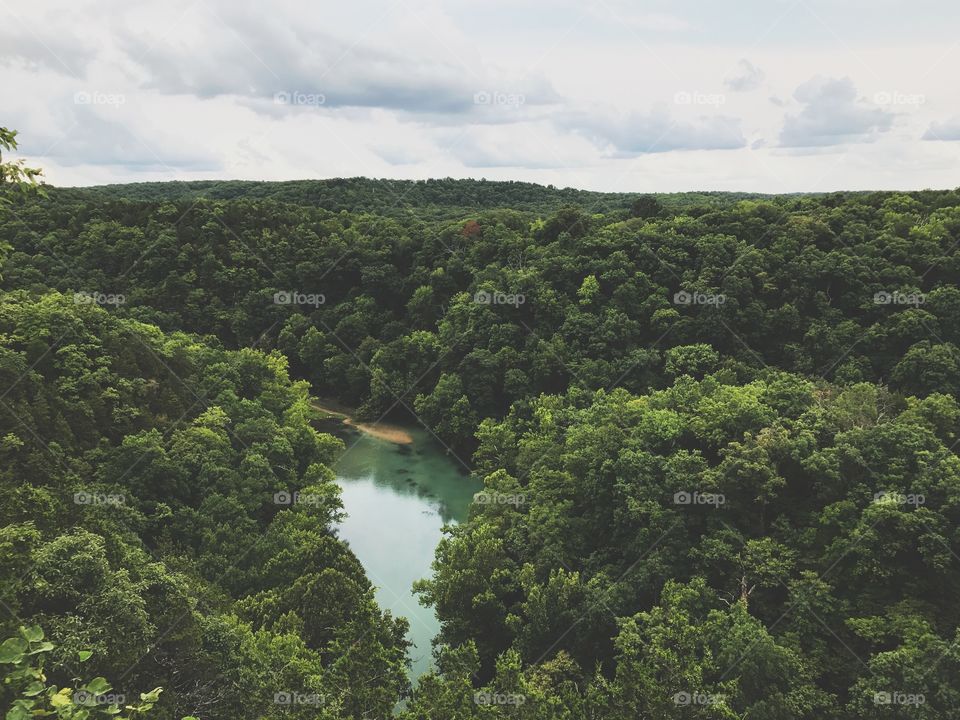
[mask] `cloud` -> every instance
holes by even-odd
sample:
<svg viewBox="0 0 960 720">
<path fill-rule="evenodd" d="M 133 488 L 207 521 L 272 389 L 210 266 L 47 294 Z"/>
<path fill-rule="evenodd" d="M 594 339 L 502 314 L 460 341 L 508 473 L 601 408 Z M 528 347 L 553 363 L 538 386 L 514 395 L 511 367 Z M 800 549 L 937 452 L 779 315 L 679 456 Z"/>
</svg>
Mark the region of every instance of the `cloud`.
<svg viewBox="0 0 960 720">
<path fill-rule="evenodd" d="M 556 0 L 545 14 L 543 0 L 351 0 L 330 13 L 307 0 L 272 0 L 268 9 L 254 0 L 48 0 L 0 3 L 0 123 L 21 130 L 21 151 L 57 184 L 203 177 L 277 179 L 366 175 L 392 177 L 494 177 L 607 189 L 677 190 L 703 187 L 765 190 L 954 187 L 960 143 L 919 141 L 960 138 L 960 96 L 952 92 L 951 64 L 935 62 L 950 53 L 949 24 L 923 15 L 923 31 L 891 16 L 882 27 L 848 25 L 862 63 L 801 12 L 759 39 L 755 33 L 778 13 L 766 4 L 749 20 L 686 1 L 638 4 L 629 0 Z M 885 106 L 872 91 L 899 86 L 937 101 L 901 109 L 896 92 Z M 823 153 L 847 142 L 844 163 L 825 167 Z M 828 2 L 816 0 L 824 20 L 832 24 Z M 816 74 L 849 80 L 815 79 L 797 89 L 798 82 Z M 90 105 L 75 103 L 78 91 L 91 94 Z M 917 65 L 932 68 L 926 77 L 910 72 Z M 109 104 L 114 93 L 126 98 L 120 107 Z"/>
<path fill-rule="evenodd" d="M 798 114 L 787 116 L 781 131 L 779 139 L 781 147 L 820 147 L 854 143 L 872 142 L 878 134 L 888 131 L 892 127 L 894 115 L 858 99 L 856 88 L 850 78 L 833 79 L 817 76 L 797 87 L 793 97 L 803 106 Z"/>
<path fill-rule="evenodd" d="M 64 141 L 52 143 L 46 155 L 65 167 L 90 164 L 117 166 L 139 170 L 177 171 L 217 171 L 223 167 L 216 155 L 195 142 L 190 142 L 152 123 L 145 123 L 134 131 L 135 123 L 128 117 L 114 119 L 108 116 L 115 111 L 108 109 L 100 110 L 80 105 L 70 116 L 68 137 Z"/>
<path fill-rule="evenodd" d="M 404 52 L 395 44 L 376 46 L 334 37 L 300 19 L 269 13 L 239 3 L 216 12 L 211 6 L 192 10 L 187 30 L 157 45 L 148 33 L 124 39 L 126 55 L 135 60 L 144 74 L 143 86 L 167 94 L 188 94 L 203 98 L 231 95 L 265 102 L 258 110 L 275 114 L 279 103 L 283 109 L 357 107 L 382 108 L 417 114 L 464 114 L 482 110 L 489 115 L 489 108 L 478 108 L 477 95 L 522 97 L 525 104 L 533 105 L 558 101 L 558 95 L 541 74 L 518 78 L 480 63 L 464 64 L 452 53 L 409 44 Z"/>
<path fill-rule="evenodd" d="M 923 140 L 932 141 L 960 141 L 960 116 L 956 116 L 945 121 L 933 121 L 922 137 Z"/>
<path fill-rule="evenodd" d="M 637 112 L 621 115 L 610 113 L 574 113 L 560 122 L 569 129 L 586 137 L 615 157 L 625 157 L 678 150 L 710 150 L 743 148 L 746 144 L 739 119 L 721 115 L 701 116 L 692 121 L 676 119 L 663 109 L 655 109 L 649 112 Z"/>
<path fill-rule="evenodd" d="M 444 144 L 450 153 L 468 168 L 522 167 L 536 169 L 570 169 L 580 167 L 596 159 L 597 153 L 596 147 L 584 138 L 572 137 L 566 132 L 546 122 L 526 122 L 508 126 L 479 126 L 471 128 L 471 132 L 466 134 L 457 133 Z"/>
<path fill-rule="evenodd" d="M 75 78 L 82 77 L 90 63 L 96 58 L 98 51 L 96 44 L 89 35 L 73 32 L 65 32 L 63 28 L 44 22 L 29 23 L 24 19 L 8 14 L 0 22 L 0 64 L 9 66 L 20 64 L 32 69 L 46 68 L 62 75 Z"/>
<path fill-rule="evenodd" d="M 57 8 L 38 9 L 29 24 L 0 22 L 0 65 L 17 63 L 33 69 L 42 67 L 80 79 L 107 68 L 112 83 L 168 95 L 188 95 L 202 100 L 224 96 L 237 97 L 252 109 L 275 117 L 308 108 L 383 108 L 422 116 L 479 115 L 487 122 L 513 121 L 507 105 L 476 103 L 476 95 L 521 99 L 526 108 L 560 101 L 560 97 L 542 72 L 509 71 L 483 60 L 471 46 L 472 38 L 444 25 L 444 17 L 433 14 L 419 24 L 403 25 L 401 18 L 423 14 L 409 6 L 395 18 L 371 16 L 359 32 L 337 32 L 325 14 L 314 12 L 305 0 L 280 0 L 267 11 L 253 0 L 170 0 L 126 5 L 117 0 L 75 0 L 78 9 L 62 1 Z M 284 102 L 284 98 L 301 99 L 304 103 Z M 378 19 L 385 29 L 377 35 Z"/>
<path fill-rule="evenodd" d="M 761 84 L 765 76 L 762 70 L 761 70 L 746 59 L 742 59 L 738 61 L 737 72 L 733 75 L 724 80 L 724 84 L 730 90 L 736 92 L 747 92 L 757 89 Z"/>
<path fill-rule="evenodd" d="M 293 31 L 286 38 L 264 26 L 255 34 L 245 34 L 244 39 L 212 45 L 205 51 L 182 42 L 179 47 L 165 46 L 151 53 L 142 66 L 148 75 L 143 86 L 168 94 L 188 94 L 203 98 L 230 95 L 273 101 L 279 96 L 295 96 L 317 98 L 301 105 L 378 107 L 425 112 L 462 112 L 472 107 L 474 88 L 464 82 L 461 70 L 447 62 L 421 63 L 416 59 L 369 48 L 351 47 L 330 37 L 311 38 L 317 44 L 312 48 Z M 131 54 L 137 54 L 139 48 L 130 45 Z"/>
</svg>

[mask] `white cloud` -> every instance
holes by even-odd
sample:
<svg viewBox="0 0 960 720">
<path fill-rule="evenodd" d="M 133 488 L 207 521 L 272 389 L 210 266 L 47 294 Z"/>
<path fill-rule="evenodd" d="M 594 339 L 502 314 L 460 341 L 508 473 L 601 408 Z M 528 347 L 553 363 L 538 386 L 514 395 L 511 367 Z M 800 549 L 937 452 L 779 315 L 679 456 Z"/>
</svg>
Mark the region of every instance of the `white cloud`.
<svg viewBox="0 0 960 720">
<path fill-rule="evenodd" d="M 692 120 L 686 120 L 673 116 L 662 108 L 656 108 L 649 112 L 636 112 L 620 115 L 610 111 L 574 113 L 561 122 L 564 126 L 590 139 L 603 148 L 612 156 L 625 157 L 678 150 L 715 150 L 741 148 L 746 144 L 741 128 L 741 123 L 737 118 L 721 115 L 700 116 Z"/>
<path fill-rule="evenodd" d="M 816 76 L 797 87 L 793 97 L 803 106 L 799 113 L 787 116 L 780 134 L 780 145 L 784 147 L 820 147 L 873 141 L 879 133 L 888 131 L 892 127 L 894 115 L 860 99 L 852 80 L 848 77 L 837 79 Z"/>
<path fill-rule="evenodd" d="M 43 68 L 75 78 L 82 77 L 98 53 L 97 45 L 88 33 L 81 32 L 63 32 L 64 27 L 71 21 L 79 22 L 76 27 L 84 27 L 84 22 L 68 10 L 60 17 L 60 23 L 48 23 L 36 18 L 22 17 L 25 7 L 20 7 L 21 14 L 14 13 L 6 8 L 6 16 L 0 15 L 0 65 L 13 66 L 24 66 L 35 70 Z"/>
<path fill-rule="evenodd" d="M 546 80 L 538 75 L 514 79 L 497 68 L 474 62 L 465 67 L 454 54 L 414 45 L 414 52 L 394 46 L 375 47 L 361 40 L 340 39 L 316 24 L 281 12 L 262 13 L 261 8 L 241 5 L 219 8 L 219 13 L 208 6 L 194 8 L 190 13 L 188 31 L 158 45 L 149 36 L 124 39 L 124 51 L 145 72 L 144 86 L 171 94 L 192 94 L 201 97 L 232 95 L 272 101 L 278 96 L 318 98 L 323 107 L 376 107 L 415 113 L 469 113 L 477 109 L 475 98 L 479 92 L 523 97 L 526 104 L 553 102 L 558 98 Z"/>
<path fill-rule="evenodd" d="M 944 121 L 936 121 L 932 122 L 927 130 L 924 134 L 922 139 L 930 141 L 960 141 L 960 115 Z"/>
<path fill-rule="evenodd" d="M 920 142 L 924 139 L 960 139 L 960 90 L 952 76 L 960 49 L 945 35 L 945 24 L 914 13 L 912 26 L 879 17 L 869 28 L 825 0 L 813 0 L 818 16 L 846 40 L 842 43 L 802 6 L 782 10 L 753 0 L 748 13 L 732 16 L 711 2 L 653 0 L 641 7 L 623 0 L 402 0 L 353 0 L 349 3 L 273 0 L 268 8 L 251 0 L 46 0 L 40 3 L 0 3 L 0 124 L 20 129 L 23 154 L 46 168 L 49 181 L 65 184 L 180 178 L 276 179 L 368 175 L 380 177 L 495 177 L 604 189 L 640 190 L 721 189 L 790 191 L 839 188 L 954 186 L 960 144 Z M 907 106 L 864 101 L 892 88 L 925 101 Z M 74 103 L 75 94 L 122 95 L 123 105 Z M 823 176 L 839 145 L 846 159 Z M 305 102 L 275 103 L 275 94 L 301 99 Z"/>
<path fill-rule="evenodd" d="M 736 92 L 747 92 L 759 88 L 765 76 L 762 70 L 754 65 L 746 59 L 742 59 L 738 61 L 737 72 L 725 79 L 724 84 L 730 90 Z"/>
</svg>

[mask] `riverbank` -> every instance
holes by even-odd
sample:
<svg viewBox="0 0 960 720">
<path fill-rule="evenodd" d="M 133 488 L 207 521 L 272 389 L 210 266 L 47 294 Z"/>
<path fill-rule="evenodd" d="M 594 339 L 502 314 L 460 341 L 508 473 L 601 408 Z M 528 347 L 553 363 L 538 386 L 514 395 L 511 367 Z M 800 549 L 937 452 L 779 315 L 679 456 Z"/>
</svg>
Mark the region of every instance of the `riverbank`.
<svg viewBox="0 0 960 720">
<path fill-rule="evenodd" d="M 329 399 L 314 398 L 311 403 L 313 408 L 331 417 L 341 418 L 343 423 L 373 437 L 397 444 L 406 445 L 412 444 L 414 439 L 410 432 L 400 425 L 380 421 L 375 423 L 368 423 L 356 420 L 354 416 L 356 411 Z"/>
</svg>

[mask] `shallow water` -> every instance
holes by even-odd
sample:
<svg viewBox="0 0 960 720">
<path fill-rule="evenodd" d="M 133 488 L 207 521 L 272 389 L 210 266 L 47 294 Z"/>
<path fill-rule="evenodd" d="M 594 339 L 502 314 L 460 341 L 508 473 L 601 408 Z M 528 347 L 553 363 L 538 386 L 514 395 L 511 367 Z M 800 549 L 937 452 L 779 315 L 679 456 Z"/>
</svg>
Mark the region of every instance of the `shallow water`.
<svg viewBox="0 0 960 720">
<path fill-rule="evenodd" d="M 340 424 L 323 429 L 334 433 L 346 442 L 347 449 L 334 465 L 347 517 L 339 527 L 339 535 L 348 543 L 363 565 L 375 589 L 380 606 L 408 619 L 410 624 L 408 638 L 413 644 L 409 651 L 412 661 L 411 678 L 416 679 L 432 666 L 431 641 L 440 629 L 432 609 L 421 606 L 412 592 L 412 582 L 430 575 L 435 548 L 441 537 L 443 525 L 465 520 L 473 494 L 481 490 L 481 483 L 467 475 L 465 468 L 424 430 L 410 429 L 415 441 L 408 445 L 400 445 L 376 438 Z"/>
</svg>

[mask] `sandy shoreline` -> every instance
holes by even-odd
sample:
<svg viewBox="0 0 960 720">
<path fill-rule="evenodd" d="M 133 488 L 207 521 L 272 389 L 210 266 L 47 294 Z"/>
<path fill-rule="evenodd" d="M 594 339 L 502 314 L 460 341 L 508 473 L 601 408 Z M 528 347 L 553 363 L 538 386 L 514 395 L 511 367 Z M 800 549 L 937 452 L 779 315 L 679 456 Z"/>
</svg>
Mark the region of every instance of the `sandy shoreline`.
<svg viewBox="0 0 960 720">
<path fill-rule="evenodd" d="M 413 444 L 413 437 L 407 430 L 398 425 L 383 422 L 371 423 L 366 423 L 355 420 L 350 409 L 340 405 L 334 401 L 314 398 L 311 404 L 316 409 L 333 416 L 342 418 L 343 423 L 373 437 L 397 444 Z"/>
</svg>

